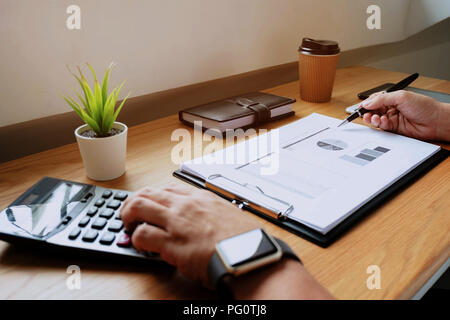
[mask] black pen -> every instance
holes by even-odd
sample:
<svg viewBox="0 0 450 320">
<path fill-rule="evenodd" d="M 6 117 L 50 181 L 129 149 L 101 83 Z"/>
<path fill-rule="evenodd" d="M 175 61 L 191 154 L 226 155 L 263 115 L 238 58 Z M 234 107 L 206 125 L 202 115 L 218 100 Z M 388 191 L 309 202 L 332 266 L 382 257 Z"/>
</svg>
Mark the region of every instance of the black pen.
<svg viewBox="0 0 450 320">
<path fill-rule="evenodd" d="M 402 80 L 386 90 L 381 92 L 384 93 L 391 92 L 401 90 L 405 88 L 415 80 L 417 79 L 419 75 L 418 73 L 415 73 Z M 359 117 L 370 111 L 360 106 L 358 109 L 357 109 L 345 119 L 342 123 L 337 126 L 340 127 L 350 122 Z"/>
</svg>

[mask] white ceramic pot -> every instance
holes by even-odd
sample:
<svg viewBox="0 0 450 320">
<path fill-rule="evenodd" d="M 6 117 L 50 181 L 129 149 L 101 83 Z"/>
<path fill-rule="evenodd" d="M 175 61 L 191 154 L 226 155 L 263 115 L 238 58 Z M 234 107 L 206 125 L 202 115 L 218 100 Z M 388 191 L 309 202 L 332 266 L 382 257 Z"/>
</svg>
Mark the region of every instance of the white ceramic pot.
<svg viewBox="0 0 450 320">
<path fill-rule="evenodd" d="M 127 139 L 127 133 L 128 129 L 126 125 L 115 121 L 113 128 L 124 130 L 119 134 L 113 136 L 100 138 L 89 138 L 81 135 L 81 133 L 90 129 L 87 125 L 82 125 L 75 130 L 75 134 L 86 171 L 88 177 L 94 180 L 101 181 L 111 180 L 120 176 L 125 172 L 126 149 Z"/>
</svg>

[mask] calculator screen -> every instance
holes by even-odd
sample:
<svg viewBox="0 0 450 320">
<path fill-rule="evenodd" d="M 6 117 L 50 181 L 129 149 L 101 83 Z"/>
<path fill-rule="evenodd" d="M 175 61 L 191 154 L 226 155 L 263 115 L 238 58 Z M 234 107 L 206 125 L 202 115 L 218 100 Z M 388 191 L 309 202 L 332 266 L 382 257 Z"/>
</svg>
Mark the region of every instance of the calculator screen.
<svg viewBox="0 0 450 320">
<path fill-rule="evenodd" d="M 71 212 L 80 201 L 74 201 L 81 198 L 78 195 L 84 186 L 71 183 L 61 182 L 54 187 L 51 191 L 44 195 L 38 195 L 31 193 L 18 204 L 7 208 L 2 212 L 0 221 L 3 225 L 5 219 L 11 224 L 25 232 L 35 237 L 43 238 L 56 228 L 66 216 L 70 215 Z"/>
</svg>

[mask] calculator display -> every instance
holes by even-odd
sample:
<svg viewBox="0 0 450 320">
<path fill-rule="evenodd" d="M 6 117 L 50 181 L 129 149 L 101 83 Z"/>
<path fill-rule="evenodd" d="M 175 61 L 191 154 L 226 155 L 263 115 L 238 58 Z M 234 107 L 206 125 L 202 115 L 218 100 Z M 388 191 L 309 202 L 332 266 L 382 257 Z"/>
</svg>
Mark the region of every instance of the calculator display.
<svg viewBox="0 0 450 320">
<path fill-rule="evenodd" d="M 11 224 L 32 236 L 42 238 L 46 236 L 58 227 L 63 220 L 67 218 L 75 207 L 80 204 L 80 198 L 79 194 L 84 186 L 72 183 L 61 182 L 48 192 L 42 195 L 31 193 L 19 203 L 4 210 L 0 216 L 0 223 L 6 223 L 5 219 Z"/>
</svg>

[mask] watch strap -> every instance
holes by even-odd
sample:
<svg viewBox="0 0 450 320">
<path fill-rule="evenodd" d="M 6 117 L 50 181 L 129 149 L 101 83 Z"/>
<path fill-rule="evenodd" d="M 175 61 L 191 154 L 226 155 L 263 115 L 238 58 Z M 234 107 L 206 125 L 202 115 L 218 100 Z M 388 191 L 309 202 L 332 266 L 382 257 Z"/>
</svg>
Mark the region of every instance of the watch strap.
<svg viewBox="0 0 450 320">
<path fill-rule="evenodd" d="M 215 251 L 209 263 L 208 268 L 208 278 L 211 285 L 221 291 L 223 285 L 224 285 L 222 280 L 228 273 L 219 256 Z M 284 258 L 289 258 L 294 259 L 302 263 L 298 257 L 287 244 L 283 241 L 279 239 L 274 237 L 274 239 L 280 247 L 282 252 L 282 256 L 280 260 Z"/>
<path fill-rule="evenodd" d="M 291 258 L 295 260 L 296 260 L 302 264 L 302 262 L 300 259 L 286 243 L 282 240 L 278 238 L 274 237 L 275 241 L 277 242 L 280 247 L 282 251 L 282 258 Z"/>
<path fill-rule="evenodd" d="M 208 268 L 208 278 L 211 285 L 215 288 L 220 289 L 219 286 L 223 277 L 227 275 L 228 274 L 226 269 L 216 251 L 214 253 L 209 263 Z"/>
</svg>

